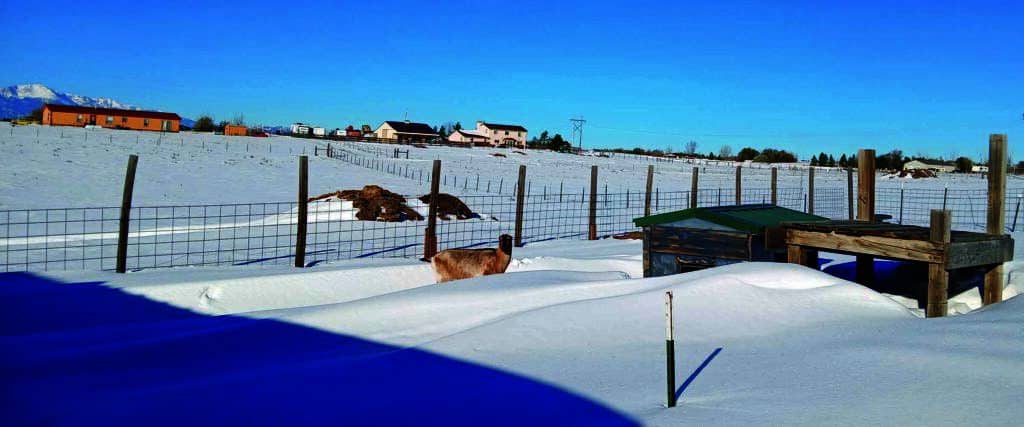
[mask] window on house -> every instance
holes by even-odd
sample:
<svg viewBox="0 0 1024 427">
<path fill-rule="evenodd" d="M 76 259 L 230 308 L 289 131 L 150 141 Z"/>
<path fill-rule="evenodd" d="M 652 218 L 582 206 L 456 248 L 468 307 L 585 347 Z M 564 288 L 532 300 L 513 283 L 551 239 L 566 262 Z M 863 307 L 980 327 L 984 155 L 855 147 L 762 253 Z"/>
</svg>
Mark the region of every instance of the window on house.
<svg viewBox="0 0 1024 427">
<path fill-rule="evenodd" d="M 509 135 L 509 131 L 505 131 L 505 134 L 506 136 Z"/>
<path fill-rule="evenodd" d="M 144 119 L 144 127 L 149 127 L 149 119 Z"/>
<path fill-rule="evenodd" d="M 128 118 L 126 117 L 122 117 L 121 119 L 121 123 L 124 124 L 128 122 Z"/>
<path fill-rule="evenodd" d="M 110 115 L 106 116 L 106 122 L 108 125 L 113 124 L 114 118 L 113 116 L 108 116 Z"/>
<path fill-rule="evenodd" d="M 76 118 L 76 122 L 82 122 L 83 118 L 84 117 L 80 114 L 78 114 Z"/>
</svg>

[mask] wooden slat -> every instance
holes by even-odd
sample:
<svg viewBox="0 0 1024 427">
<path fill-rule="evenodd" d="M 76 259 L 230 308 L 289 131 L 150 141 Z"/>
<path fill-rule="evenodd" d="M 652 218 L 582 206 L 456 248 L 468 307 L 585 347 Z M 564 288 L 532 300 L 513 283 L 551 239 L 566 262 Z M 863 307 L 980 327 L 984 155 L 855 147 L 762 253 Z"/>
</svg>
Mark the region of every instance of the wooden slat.
<svg viewBox="0 0 1024 427">
<path fill-rule="evenodd" d="M 1007 136 L 1003 134 L 991 134 L 989 141 L 988 205 L 986 230 L 988 234 L 1001 235 L 1005 233 L 1005 211 L 1004 207 L 1005 199 L 1007 152 Z M 999 265 L 994 267 L 985 274 L 983 292 L 983 303 L 987 305 L 1002 301 L 1003 285 L 1003 267 Z"/>
<path fill-rule="evenodd" d="M 979 241 L 957 242 L 951 243 L 946 266 L 947 270 L 979 266 L 1001 264 L 1013 259 L 1014 240 L 1007 238 Z"/>
<path fill-rule="evenodd" d="M 749 260 L 751 256 L 750 237 L 747 233 L 728 232 L 709 230 L 700 230 L 672 227 L 673 228 L 653 226 L 651 230 L 650 247 L 651 252 L 661 252 L 677 254 L 733 259 Z"/>
<path fill-rule="evenodd" d="M 787 229 L 786 244 L 791 245 L 797 245 L 826 250 L 830 250 L 863 255 L 870 255 L 890 258 L 944 264 L 946 251 L 944 245 L 926 241 L 898 239 L 878 236 L 851 236 L 840 234 Z"/>
</svg>

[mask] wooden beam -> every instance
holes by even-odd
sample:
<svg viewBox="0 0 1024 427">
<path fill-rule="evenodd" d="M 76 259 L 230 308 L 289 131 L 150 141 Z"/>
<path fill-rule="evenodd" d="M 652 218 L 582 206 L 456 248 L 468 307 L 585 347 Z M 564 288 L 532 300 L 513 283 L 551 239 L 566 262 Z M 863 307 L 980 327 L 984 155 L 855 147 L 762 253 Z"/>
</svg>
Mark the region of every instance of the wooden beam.
<svg viewBox="0 0 1024 427">
<path fill-rule="evenodd" d="M 517 247 L 522 247 L 522 231 L 523 227 L 526 185 L 526 165 L 520 165 L 518 175 L 516 206 L 516 213 L 514 229 L 514 245 Z"/>
<path fill-rule="evenodd" d="M 875 214 L 875 150 L 871 149 L 862 149 L 858 151 L 858 206 L 857 219 L 865 221 L 873 222 Z"/>
<path fill-rule="evenodd" d="M 926 317 L 939 317 L 946 316 L 948 308 L 948 288 L 949 274 L 945 267 L 945 263 L 930 263 L 928 267 L 929 276 L 927 292 Z M 951 239 L 951 213 L 947 210 L 932 210 L 930 220 L 930 242 L 947 246 Z"/>
<path fill-rule="evenodd" d="M 303 155 L 299 157 L 299 178 L 297 200 L 298 206 L 294 266 L 300 268 L 305 267 L 305 262 L 308 222 L 308 157 Z"/>
<path fill-rule="evenodd" d="M 437 207 L 437 202 L 441 177 L 441 160 L 434 160 L 432 165 L 431 186 L 431 196 L 428 211 L 427 221 L 428 222 L 424 238 L 424 259 L 430 260 L 437 253 L 438 249 L 436 233 Z"/>
<path fill-rule="evenodd" d="M 736 166 L 735 179 L 735 205 L 742 205 L 742 166 Z"/>
<path fill-rule="evenodd" d="M 787 259 L 788 263 L 803 265 L 805 260 L 803 258 L 804 252 L 800 246 L 796 245 L 787 245 Z"/>
<path fill-rule="evenodd" d="M 649 165 L 647 172 L 646 188 L 644 206 L 644 216 L 648 216 L 651 215 L 651 198 L 653 185 L 654 165 Z"/>
<path fill-rule="evenodd" d="M 928 241 L 912 240 L 875 236 L 852 236 L 840 234 L 787 229 L 786 244 L 791 245 L 797 245 L 829 251 L 836 251 L 861 255 L 866 255 L 905 260 L 946 264 L 946 246 Z"/>
<path fill-rule="evenodd" d="M 814 205 L 815 199 L 815 189 L 814 185 L 815 181 L 815 167 L 810 167 L 808 171 L 808 213 L 813 214 L 815 213 L 815 209 Z"/>
<path fill-rule="evenodd" d="M 1005 198 L 1007 155 L 1007 136 L 1003 134 L 991 134 L 989 141 L 988 205 L 987 222 L 986 232 L 992 235 L 1003 235 L 1005 231 Z M 983 296 L 983 302 L 985 305 L 1002 302 L 1003 272 L 1002 264 L 998 264 L 985 273 Z"/>
<path fill-rule="evenodd" d="M 690 199 L 690 208 L 696 208 L 698 205 L 698 190 L 699 168 L 695 166 L 692 170 L 691 186 Z"/>
<path fill-rule="evenodd" d="M 860 149 L 858 153 L 858 174 L 857 219 L 874 223 L 875 193 L 875 149 Z M 874 260 L 870 255 L 857 255 L 856 260 L 856 270 L 857 282 L 868 287 L 875 285 Z"/>
<path fill-rule="evenodd" d="M 122 202 L 120 212 L 118 238 L 116 250 L 116 262 L 115 271 L 118 273 L 126 273 L 127 267 L 127 252 L 131 207 L 132 203 L 134 183 L 138 160 L 138 156 L 133 154 L 129 156 L 123 188 Z"/>
<path fill-rule="evenodd" d="M 848 216 L 849 220 L 855 220 L 854 211 L 853 181 L 853 174 L 852 169 L 847 169 L 847 194 Z"/>
<path fill-rule="evenodd" d="M 771 181 L 770 185 L 771 203 L 773 205 L 778 205 L 777 191 L 778 187 L 778 171 L 777 167 L 771 167 Z"/>
</svg>

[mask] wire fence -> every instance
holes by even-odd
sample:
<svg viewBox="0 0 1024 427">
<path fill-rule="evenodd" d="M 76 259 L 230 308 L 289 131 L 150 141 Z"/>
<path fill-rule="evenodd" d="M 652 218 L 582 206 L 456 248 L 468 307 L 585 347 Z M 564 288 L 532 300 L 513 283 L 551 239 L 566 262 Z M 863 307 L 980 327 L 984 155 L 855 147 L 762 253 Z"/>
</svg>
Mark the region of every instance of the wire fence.
<svg viewBox="0 0 1024 427">
<path fill-rule="evenodd" d="M 132 207 L 127 246 L 127 268 L 134 270 L 167 267 L 260 264 L 291 264 L 294 259 L 298 213 L 297 202 L 208 205 L 144 206 Z M 0 271 L 75 270 L 111 270 L 115 269 L 119 220 L 119 207 L 98 207 L 0 211 Z M 417 258 L 422 257 L 426 220 L 410 220 L 395 222 L 360 220 L 351 202 L 337 199 L 309 202 L 306 259 L 308 264 L 359 258 Z M 892 223 L 928 226 L 930 209 L 952 209 L 955 230 L 985 231 L 987 196 L 986 190 L 921 190 L 881 189 L 877 191 L 876 213 L 890 215 Z M 590 193 L 549 193 L 527 192 L 524 202 L 522 233 L 525 244 L 555 239 L 588 239 Z M 465 219 L 439 217 L 437 235 L 439 249 L 475 247 L 494 244 L 500 234 L 512 234 L 516 223 L 516 197 L 508 195 L 471 195 L 459 197 L 478 217 Z M 597 192 L 596 225 L 599 238 L 638 230 L 631 221 L 644 213 L 645 194 L 641 191 L 609 192 Z M 829 218 L 844 219 L 849 216 L 849 197 L 845 188 L 816 188 L 813 213 Z M 650 204 L 653 214 L 691 207 L 690 191 L 653 191 Z M 733 205 L 736 201 L 733 188 L 700 189 L 696 197 L 697 207 Z M 777 205 L 801 211 L 810 209 L 806 189 L 781 187 L 777 192 Z M 1015 231 L 1020 220 L 1021 191 L 1008 191 L 1006 210 L 1007 231 Z M 741 203 L 772 203 L 769 189 L 743 189 Z M 410 197 L 411 205 L 425 217 L 427 208 Z"/>
</svg>

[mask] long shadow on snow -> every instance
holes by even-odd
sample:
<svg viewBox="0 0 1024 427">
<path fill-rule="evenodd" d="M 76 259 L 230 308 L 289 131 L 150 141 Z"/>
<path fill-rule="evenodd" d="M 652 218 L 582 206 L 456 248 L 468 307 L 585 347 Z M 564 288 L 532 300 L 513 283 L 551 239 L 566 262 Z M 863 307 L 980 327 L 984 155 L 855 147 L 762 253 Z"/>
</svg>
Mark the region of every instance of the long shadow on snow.
<svg viewBox="0 0 1024 427">
<path fill-rule="evenodd" d="M 0 380 L 3 384 L 0 413 L 5 425 L 290 425 L 313 424 L 349 425 L 374 424 L 544 424 L 633 425 L 632 419 L 570 392 L 520 376 L 414 349 L 404 349 L 279 321 L 250 319 L 236 316 L 205 316 L 93 283 L 64 284 L 27 273 L 0 274 Z"/>
</svg>

